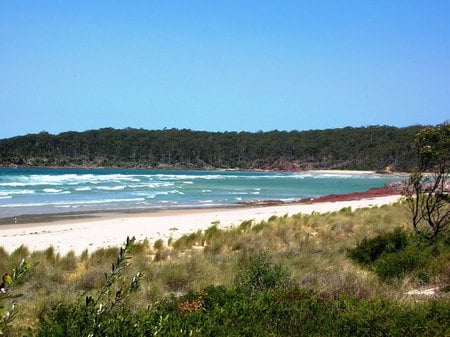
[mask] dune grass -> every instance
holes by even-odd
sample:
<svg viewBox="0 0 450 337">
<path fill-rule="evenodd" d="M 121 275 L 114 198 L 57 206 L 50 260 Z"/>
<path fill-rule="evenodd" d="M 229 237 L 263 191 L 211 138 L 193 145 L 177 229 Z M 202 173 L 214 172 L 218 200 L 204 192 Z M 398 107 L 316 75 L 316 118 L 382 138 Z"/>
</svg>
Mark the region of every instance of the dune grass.
<svg viewBox="0 0 450 337">
<path fill-rule="evenodd" d="M 130 263 L 125 278 L 119 282 L 129 282 L 131 275 L 142 273 L 139 293 L 129 295 L 128 309 L 134 312 L 142 312 L 171 295 L 179 297 L 192 292 L 200 293 L 209 286 L 231 288 L 236 287 L 236 280 L 242 277 L 242 266 L 248 265 L 255 256 L 267 256 L 271 262 L 279 266 L 289 274 L 289 287 L 311 291 L 324 299 L 337 299 L 343 294 L 348 294 L 359 300 L 387 299 L 401 302 L 410 301 L 406 291 L 427 284 L 448 284 L 449 256 L 448 249 L 438 256 L 430 267 L 428 277 L 422 279 L 412 272 L 407 271 L 397 278 L 393 277 L 388 280 L 378 276 L 374 269 L 357 263 L 349 257 L 349 251 L 368 239 L 391 232 L 398 227 L 409 234 L 409 215 L 404 205 L 398 203 L 388 206 L 360 209 L 353 211 L 349 207 L 333 213 L 274 217 L 259 223 L 247 221 L 233 228 L 221 229 L 215 224 L 203 231 L 198 231 L 175 240 L 150 242 L 145 240 L 132 246 Z M 0 248 L 0 270 L 8 271 L 23 259 L 37 265 L 28 274 L 21 290 L 24 294 L 17 307 L 17 316 L 11 327 L 11 336 L 35 335 L 45 316 L 59 303 L 70 305 L 79 302 L 86 293 L 96 294 L 102 287 L 120 248 L 101 249 L 89 254 L 85 252 L 77 257 L 72 251 L 62 257 L 51 247 L 44 251 L 30 253 L 26 247 L 21 247 L 10 254 Z"/>
</svg>

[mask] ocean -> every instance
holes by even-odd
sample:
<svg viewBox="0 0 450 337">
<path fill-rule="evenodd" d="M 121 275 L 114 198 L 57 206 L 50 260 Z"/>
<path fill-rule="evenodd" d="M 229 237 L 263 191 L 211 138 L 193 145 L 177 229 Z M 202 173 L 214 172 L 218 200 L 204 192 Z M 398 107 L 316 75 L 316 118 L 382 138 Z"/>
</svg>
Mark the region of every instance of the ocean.
<svg viewBox="0 0 450 337">
<path fill-rule="evenodd" d="M 297 173 L 230 171 L 163 171 L 141 170 L 91 169 L 27 169 L 1 168 L 0 173 L 0 218 L 30 214 L 47 214 L 104 210 L 148 210 L 186 208 L 199 208 L 229 206 L 245 202 L 268 200 L 292 201 L 304 198 L 310 198 L 330 194 L 340 194 L 365 191 L 371 188 L 381 187 L 387 182 L 403 180 L 402 177 L 371 174 L 359 174 L 313 173 L 307 172 Z"/>
</svg>

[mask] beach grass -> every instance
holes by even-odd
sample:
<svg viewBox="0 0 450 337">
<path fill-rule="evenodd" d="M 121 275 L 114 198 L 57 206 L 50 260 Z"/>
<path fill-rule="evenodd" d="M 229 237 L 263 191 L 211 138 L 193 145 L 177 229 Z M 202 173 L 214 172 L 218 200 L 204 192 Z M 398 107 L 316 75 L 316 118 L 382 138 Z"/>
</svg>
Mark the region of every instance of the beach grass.
<svg viewBox="0 0 450 337">
<path fill-rule="evenodd" d="M 200 292 L 209 286 L 221 286 L 232 290 L 236 285 L 236 281 L 242 273 L 242 267 L 251 263 L 254 257 L 264 255 L 274 264 L 282 267 L 289 275 L 289 286 L 314 292 L 322 298 L 338 299 L 343 293 L 360 300 L 388 299 L 407 303 L 412 299 L 406 294 L 409 290 L 435 284 L 445 285 L 449 281 L 444 274 L 448 272 L 450 257 L 448 248 L 427 266 L 428 278 L 421 278 L 413 271 L 404 273 L 399 277 L 383 278 L 372 269 L 353 261 L 349 256 L 349 251 L 363 242 L 398 229 L 408 235 L 412 235 L 409 223 L 409 215 L 404 205 L 399 202 L 393 205 L 353 210 L 345 207 L 339 211 L 322 214 L 317 213 L 274 217 L 262 222 L 244 221 L 239 225 L 222 230 L 215 224 L 203 231 L 197 231 L 167 242 L 162 240 L 137 242 L 133 247 L 126 276 L 121 282 L 127 283 L 132 274 L 142 273 L 140 293 L 130 295 L 132 299 L 129 309 L 135 312 L 140 312 L 172 295 L 179 297 L 192 292 Z M 24 259 L 34 265 L 21 286 L 24 297 L 18 302 L 16 318 L 13 322 L 11 331 L 29 331 L 32 336 L 53 306 L 58 303 L 75 304 L 87 293 L 95 294 L 100 290 L 120 248 L 104 248 L 91 253 L 84 252 L 80 255 L 70 252 L 61 256 L 51 247 L 44 251 L 30 253 L 26 247 L 21 247 L 9 254 L 4 249 L 0 250 L 0 266 L 5 272 Z"/>
</svg>

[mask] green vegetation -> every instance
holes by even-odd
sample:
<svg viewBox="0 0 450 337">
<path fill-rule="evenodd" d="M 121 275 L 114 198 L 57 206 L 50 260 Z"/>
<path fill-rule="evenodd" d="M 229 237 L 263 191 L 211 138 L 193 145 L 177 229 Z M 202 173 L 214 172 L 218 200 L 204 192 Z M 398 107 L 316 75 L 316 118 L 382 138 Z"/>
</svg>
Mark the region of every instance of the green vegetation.
<svg viewBox="0 0 450 337">
<path fill-rule="evenodd" d="M 450 170 L 450 124 L 447 123 L 433 128 L 425 128 L 418 133 L 416 137 L 415 144 L 418 160 L 418 166 L 411 175 L 409 181 L 406 191 L 407 200 L 409 208 L 412 214 L 412 222 L 415 232 L 422 237 L 433 240 L 443 232 L 448 232 L 450 229 L 450 194 L 449 196 L 450 184 L 449 178 Z M 425 176 L 425 172 L 430 173 Z"/>
<path fill-rule="evenodd" d="M 393 232 L 380 235 L 370 239 L 364 238 L 360 244 L 356 247 L 349 250 L 349 256 L 356 261 L 362 264 L 370 264 L 375 262 L 382 254 L 387 253 L 396 253 L 406 247 L 408 239 L 407 235 L 402 229 L 398 228 L 393 231 Z"/>
<path fill-rule="evenodd" d="M 227 289 L 223 287 L 208 287 L 204 291 L 167 299 L 154 307 L 135 314 L 127 311 L 120 317 L 114 314 L 110 315 L 109 324 L 104 330 L 102 336 L 225 336 L 349 336 L 447 336 L 450 332 L 450 302 L 442 300 L 413 304 L 401 304 L 392 300 L 358 300 L 344 295 L 336 299 L 320 298 L 311 292 L 296 288 L 282 288 L 274 290 L 265 290 L 249 296 L 236 289 Z M 78 326 L 83 325 L 83 314 L 70 306 L 59 306 L 50 313 L 52 319 L 44 322 L 41 326 L 38 336 L 57 336 L 66 337 L 85 336 L 78 331 Z"/>
<path fill-rule="evenodd" d="M 130 254 L 134 240 L 127 238 L 124 248 L 120 248 L 116 262 L 112 264 L 110 273 L 105 274 L 105 280 L 95 297 L 90 295 L 86 296 L 84 300 L 77 303 L 68 305 L 60 304 L 52 308 L 48 317 L 43 322 L 38 332 L 38 336 L 56 336 L 60 335 L 97 337 L 98 336 L 120 336 L 130 335 L 124 330 L 130 314 L 127 308 L 125 309 L 126 302 L 130 294 L 137 291 L 141 277 L 140 273 L 134 276 L 128 284 L 124 286 L 124 273 L 129 264 Z"/>
<path fill-rule="evenodd" d="M 283 265 L 279 264 L 275 264 L 272 262 L 267 254 L 256 254 L 248 257 L 248 259 L 244 260 L 242 266 L 235 283 L 238 290 L 251 294 L 255 292 L 259 292 L 283 287 L 287 287 L 289 280 L 289 273 Z"/>
<path fill-rule="evenodd" d="M 427 284 L 435 275 L 436 270 L 445 271 L 440 264 L 450 267 L 450 244 L 448 236 L 441 235 L 435 242 L 431 243 L 398 228 L 392 232 L 380 235 L 370 239 L 365 239 L 354 248 L 349 250 L 349 255 L 352 259 L 374 271 L 382 280 L 391 280 L 394 278 L 402 278 L 408 275 Z"/>
<path fill-rule="evenodd" d="M 413 149 L 414 137 L 421 127 L 417 126 L 402 128 L 383 126 L 371 126 L 369 127 L 303 131 L 278 131 L 251 133 L 247 132 L 206 132 L 174 129 L 151 131 L 140 129 L 131 129 L 117 130 L 110 128 L 80 132 L 67 132 L 56 135 L 51 135 L 45 132 L 0 140 L 0 165 L 77 167 L 82 166 L 97 167 L 144 168 L 177 168 L 200 169 L 223 168 L 292 170 L 299 169 L 326 168 L 366 169 L 383 170 L 389 165 L 399 171 L 405 171 L 415 167 L 416 160 Z"/>
<path fill-rule="evenodd" d="M 3 336 L 4 332 L 15 317 L 15 305 L 14 300 L 22 296 L 22 294 L 14 292 L 11 292 L 16 284 L 19 283 L 32 266 L 30 264 L 23 260 L 17 267 L 13 269 L 12 274 L 5 272 L 2 276 L 2 281 L 0 285 L 0 336 Z M 5 303 L 6 301 L 10 301 L 9 303 Z"/>
<path fill-rule="evenodd" d="M 347 208 L 334 213 L 274 217 L 262 222 L 246 221 L 238 226 L 224 230 L 216 224 L 206 230 L 193 233 L 167 243 L 144 241 L 140 243 L 129 241 L 124 249 L 101 249 L 90 254 L 86 252 L 77 257 L 73 252 L 60 257 L 51 247 L 45 251 L 31 253 L 23 247 L 11 253 L 1 252 L 0 270 L 9 270 L 24 258 L 31 263 L 41 262 L 26 274 L 20 291 L 23 295 L 16 307 L 16 318 L 5 331 L 10 336 L 154 336 L 290 336 L 294 335 L 341 336 L 433 336 L 448 335 L 450 324 L 450 302 L 448 297 L 450 268 L 450 239 L 444 235 L 432 242 L 419 240 L 408 224 L 410 214 L 404 204 L 352 211 Z M 424 287 L 440 287 L 442 298 L 413 297 L 406 292 Z"/>
<path fill-rule="evenodd" d="M 137 242 L 128 238 L 123 248 L 101 249 L 89 254 L 86 250 L 78 257 L 72 251 L 61 257 L 51 246 L 45 251 L 31 253 L 23 246 L 10 254 L 0 247 L 0 271 L 14 270 L 13 276 L 4 273 L 0 295 L 1 335 L 20 336 L 277 336 L 450 336 L 450 238 L 448 230 L 448 193 L 443 189 L 448 179 L 448 151 L 449 129 L 447 125 L 424 129 L 417 137 L 418 170 L 412 174 L 405 203 L 353 211 L 348 207 L 334 213 L 273 217 L 259 223 L 250 219 L 233 228 L 220 229 L 217 221 L 210 228 L 175 239 Z M 108 129 L 52 136 L 44 133 L 0 141 L 1 164 L 52 165 L 109 165 L 113 163 L 136 167 L 159 167 L 165 165 L 255 168 L 282 164 L 279 159 L 318 167 L 377 168 L 392 164 L 403 169 L 412 167 L 414 159 L 410 157 L 409 137 L 414 128 L 399 129 L 384 127 L 301 132 L 237 133 L 207 133 L 178 130 L 153 131 Z M 15 308 L 11 301 L 19 300 L 11 288 L 15 282 L 23 295 Z M 431 298 L 420 294 L 424 287 L 436 289 L 438 293 Z M 431 180 L 425 181 L 424 171 L 435 172 Z M 412 211 L 413 226 L 409 225 Z"/>
</svg>

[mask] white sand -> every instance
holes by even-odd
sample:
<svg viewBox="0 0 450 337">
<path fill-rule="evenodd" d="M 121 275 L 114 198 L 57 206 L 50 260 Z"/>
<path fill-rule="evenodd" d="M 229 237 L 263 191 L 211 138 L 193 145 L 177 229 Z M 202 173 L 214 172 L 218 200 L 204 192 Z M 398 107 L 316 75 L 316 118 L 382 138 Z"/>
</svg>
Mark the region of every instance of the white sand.
<svg viewBox="0 0 450 337">
<path fill-rule="evenodd" d="M 310 170 L 304 172 L 311 173 L 321 174 L 334 175 L 375 175 L 377 171 L 371 171 L 353 170 Z"/>
<path fill-rule="evenodd" d="M 253 220 L 257 222 L 267 219 L 273 215 L 280 216 L 287 214 L 291 215 L 299 213 L 308 214 L 314 211 L 322 213 L 339 210 L 345 207 L 357 208 L 375 206 L 397 202 L 401 196 L 388 196 L 362 200 L 309 204 L 298 204 L 274 206 L 227 209 L 211 209 L 171 211 L 137 214 L 126 214 L 108 217 L 36 224 L 5 225 L 0 227 L 0 245 L 10 252 L 22 245 L 28 247 L 31 251 L 44 250 L 50 246 L 54 247 L 57 252 L 64 254 L 72 250 L 78 255 L 87 248 L 90 252 L 102 247 L 119 246 L 125 241 L 127 236 L 135 236 L 139 241 L 147 238 L 152 242 L 160 238 L 166 240 L 170 237 L 177 238 L 184 234 L 206 229 L 216 222 L 220 222 L 219 227 L 225 227 L 238 225 L 245 220 Z"/>
</svg>

